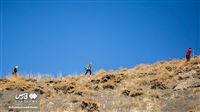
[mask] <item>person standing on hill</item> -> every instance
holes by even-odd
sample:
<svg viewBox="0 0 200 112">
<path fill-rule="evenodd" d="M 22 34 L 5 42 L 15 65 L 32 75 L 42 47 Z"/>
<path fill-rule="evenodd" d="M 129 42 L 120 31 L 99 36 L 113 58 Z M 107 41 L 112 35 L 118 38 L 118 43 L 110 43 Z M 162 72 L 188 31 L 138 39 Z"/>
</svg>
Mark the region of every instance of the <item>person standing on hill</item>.
<svg viewBox="0 0 200 112">
<path fill-rule="evenodd" d="M 186 53 L 186 58 L 187 62 L 190 61 L 192 50 L 192 48 L 189 48 Z"/>
<path fill-rule="evenodd" d="M 15 76 L 16 76 L 19 68 L 19 66 L 15 66 L 13 72 L 11 73 Z"/>
<path fill-rule="evenodd" d="M 85 73 L 86 76 L 89 72 L 91 76 L 92 72 L 91 70 L 92 68 L 92 64 L 91 63 L 85 67 L 86 72 Z"/>
</svg>

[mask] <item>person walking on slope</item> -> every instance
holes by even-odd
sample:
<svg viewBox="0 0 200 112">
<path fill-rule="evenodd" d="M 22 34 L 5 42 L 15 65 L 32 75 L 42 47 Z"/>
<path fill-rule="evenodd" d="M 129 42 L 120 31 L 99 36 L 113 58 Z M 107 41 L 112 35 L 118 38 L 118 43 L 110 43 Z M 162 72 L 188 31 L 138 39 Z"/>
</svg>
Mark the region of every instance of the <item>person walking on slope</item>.
<svg viewBox="0 0 200 112">
<path fill-rule="evenodd" d="M 19 68 L 18 66 L 15 66 L 13 72 L 11 73 L 15 76 L 16 76 Z"/>
<path fill-rule="evenodd" d="M 92 68 L 92 64 L 91 63 L 85 67 L 86 72 L 85 73 L 86 76 L 89 72 L 91 76 L 92 72 L 91 70 Z"/>
<path fill-rule="evenodd" d="M 187 62 L 190 61 L 192 50 L 192 48 L 189 48 L 186 53 L 186 58 Z"/>
</svg>

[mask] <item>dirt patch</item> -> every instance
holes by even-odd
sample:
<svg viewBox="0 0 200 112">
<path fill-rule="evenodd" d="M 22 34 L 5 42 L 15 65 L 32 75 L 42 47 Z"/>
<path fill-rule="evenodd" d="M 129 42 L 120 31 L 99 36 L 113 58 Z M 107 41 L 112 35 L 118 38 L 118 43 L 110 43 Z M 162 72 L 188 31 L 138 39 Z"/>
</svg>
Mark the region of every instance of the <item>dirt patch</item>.
<svg viewBox="0 0 200 112">
<path fill-rule="evenodd" d="M 91 80 L 91 83 L 94 84 L 99 84 L 100 82 L 100 80 L 98 79 L 96 80 Z"/>
<path fill-rule="evenodd" d="M 83 92 L 79 91 L 77 92 L 75 92 L 74 95 L 77 95 L 83 97 Z"/>
<path fill-rule="evenodd" d="M 37 82 L 37 80 L 32 78 L 30 78 L 25 81 L 32 82 Z"/>
<path fill-rule="evenodd" d="M 41 95 L 45 93 L 44 90 L 40 89 L 41 88 L 38 88 L 34 89 L 35 92 L 39 92 Z"/>
<path fill-rule="evenodd" d="M 70 85 L 70 86 L 65 85 L 65 86 L 58 87 L 54 87 L 54 89 L 55 89 L 57 93 L 61 91 L 62 93 L 67 94 L 74 93 L 74 89 L 75 87 Z"/>
<path fill-rule="evenodd" d="M 109 89 L 113 90 L 115 87 L 115 85 L 111 84 L 106 84 L 102 86 L 104 90 L 105 89 Z"/>
<path fill-rule="evenodd" d="M 153 89 L 162 89 L 160 90 L 168 89 L 168 87 L 161 82 L 157 80 L 154 80 L 150 81 L 150 88 Z"/>
<path fill-rule="evenodd" d="M 98 105 L 96 104 L 98 103 L 90 102 L 82 101 L 81 106 L 82 110 L 86 110 L 88 112 L 100 112 L 99 109 Z"/>
<path fill-rule="evenodd" d="M 101 78 L 101 83 L 104 83 L 110 81 L 108 80 L 112 80 L 116 77 L 114 75 L 108 74 L 109 75 L 105 75 L 105 76 Z"/>
<path fill-rule="evenodd" d="M 127 96 L 131 95 L 130 94 L 130 91 L 128 90 L 124 90 L 122 93 L 122 95 Z"/>
<path fill-rule="evenodd" d="M 5 78 L 1 78 L 3 79 L 0 79 L 0 83 L 7 83 L 11 81 Z"/>
<path fill-rule="evenodd" d="M 144 94 L 142 90 L 141 89 L 131 90 L 125 89 L 127 90 L 123 90 L 121 94 L 125 96 L 135 97 L 140 96 Z"/>
<path fill-rule="evenodd" d="M 167 66 L 164 68 L 170 72 L 174 69 L 171 68 L 173 67 Z"/>
<path fill-rule="evenodd" d="M 97 85 L 93 85 L 95 86 L 91 86 L 88 88 L 96 91 L 100 90 L 100 87 Z"/>
</svg>

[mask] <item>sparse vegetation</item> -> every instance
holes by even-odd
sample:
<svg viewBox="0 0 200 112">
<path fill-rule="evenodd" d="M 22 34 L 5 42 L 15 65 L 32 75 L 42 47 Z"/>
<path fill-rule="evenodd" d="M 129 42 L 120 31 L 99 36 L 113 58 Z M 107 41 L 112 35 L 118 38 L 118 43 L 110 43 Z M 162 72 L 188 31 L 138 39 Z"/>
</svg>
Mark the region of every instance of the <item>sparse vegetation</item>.
<svg viewBox="0 0 200 112">
<path fill-rule="evenodd" d="M 19 76 L 12 77 L 3 79 L 0 79 L 0 91 L 10 91 L 14 90 L 23 91 L 34 91 L 38 92 L 42 95 L 40 105 L 41 106 L 40 111 L 43 112 L 51 111 L 54 112 L 86 112 L 176 112 L 200 112 L 200 56 L 192 59 L 189 63 L 184 60 L 173 60 L 166 62 L 158 62 L 154 64 L 150 65 L 140 65 L 132 69 L 122 69 L 118 71 L 113 71 L 107 72 L 102 70 L 98 72 L 91 76 L 74 76 L 62 78 L 57 78 L 53 79 L 49 78 L 40 79 L 34 78 L 27 78 Z"/>
</svg>

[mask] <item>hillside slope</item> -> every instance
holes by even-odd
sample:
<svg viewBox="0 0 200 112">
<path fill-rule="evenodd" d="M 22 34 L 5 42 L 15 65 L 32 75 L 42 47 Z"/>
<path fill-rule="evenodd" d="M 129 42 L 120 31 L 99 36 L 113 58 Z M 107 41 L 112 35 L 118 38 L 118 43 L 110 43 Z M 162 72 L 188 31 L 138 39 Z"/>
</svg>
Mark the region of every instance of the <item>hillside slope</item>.
<svg viewBox="0 0 200 112">
<path fill-rule="evenodd" d="M 150 65 L 141 65 L 136 67 L 132 69 L 125 69 L 117 71 L 108 72 L 104 71 L 100 71 L 91 76 L 85 76 L 71 77 L 52 79 L 39 79 L 18 77 L 14 77 L 7 79 L 0 79 L 0 91 L 10 91 L 14 90 L 23 91 L 36 91 L 41 94 L 40 111 L 43 112 L 111 112 L 200 112 L 200 56 L 195 58 L 194 58 L 189 62 L 185 62 L 185 60 L 174 60 L 166 62 L 160 62 Z M 7 111 L 2 109 L 1 111 Z"/>
</svg>

